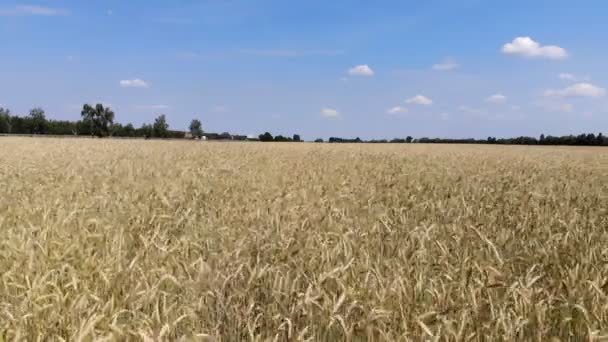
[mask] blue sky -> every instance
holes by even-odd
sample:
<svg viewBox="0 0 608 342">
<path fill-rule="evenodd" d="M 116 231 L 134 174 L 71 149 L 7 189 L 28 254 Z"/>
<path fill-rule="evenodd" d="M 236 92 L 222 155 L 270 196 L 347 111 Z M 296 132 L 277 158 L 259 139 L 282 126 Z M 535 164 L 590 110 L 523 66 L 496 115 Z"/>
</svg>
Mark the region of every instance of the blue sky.
<svg viewBox="0 0 608 342">
<path fill-rule="evenodd" d="M 207 131 L 257 134 L 267 131 L 277 134 L 300 133 L 306 139 L 334 136 L 373 138 L 413 136 L 467 137 L 510 136 L 608 131 L 608 46 L 605 42 L 608 35 L 608 3 L 604 1 L 492 1 L 470 0 L 448 1 L 347 1 L 211 0 L 49 1 L 25 2 L 0 0 L 0 77 L 0 105 L 22 114 L 35 106 L 43 107 L 52 119 L 78 119 L 83 102 L 102 102 L 112 106 L 119 122 L 149 123 L 160 113 L 165 113 L 172 128 L 185 129 L 193 117 L 201 119 Z"/>
</svg>

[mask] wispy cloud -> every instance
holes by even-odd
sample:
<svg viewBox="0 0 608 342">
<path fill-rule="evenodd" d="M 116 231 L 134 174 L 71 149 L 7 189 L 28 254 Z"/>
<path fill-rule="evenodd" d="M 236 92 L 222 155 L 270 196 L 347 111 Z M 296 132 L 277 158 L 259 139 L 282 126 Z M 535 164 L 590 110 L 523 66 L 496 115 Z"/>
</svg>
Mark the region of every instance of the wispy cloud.
<svg viewBox="0 0 608 342">
<path fill-rule="evenodd" d="M 408 109 L 404 107 L 400 106 L 396 106 L 387 110 L 387 114 L 389 114 L 393 115 L 407 113 L 408 111 Z"/>
<path fill-rule="evenodd" d="M 594 85 L 589 83 L 578 83 L 571 86 L 558 90 L 546 90 L 544 93 L 545 96 L 570 97 L 588 97 L 595 98 L 604 96 L 606 93 L 605 89 Z"/>
<path fill-rule="evenodd" d="M 119 82 L 120 86 L 126 88 L 130 87 L 135 88 L 147 88 L 149 87 L 148 83 L 141 79 L 136 79 L 126 80 L 122 80 Z"/>
<path fill-rule="evenodd" d="M 13 7 L 0 7 L 0 16 L 18 16 L 22 15 L 41 16 L 58 16 L 69 15 L 70 13 L 68 10 L 59 8 L 54 8 L 35 5 L 17 5 Z"/>
<path fill-rule="evenodd" d="M 433 65 L 431 69 L 438 71 L 447 71 L 455 69 L 459 67 L 459 65 L 454 59 L 450 58 L 446 58 L 441 62 Z"/>
<path fill-rule="evenodd" d="M 576 78 L 576 76 L 572 74 L 568 73 L 560 73 L 558 76 L 560 79 L 570 81 L 574 81 Z"/>
<path fill-rule="evenodd" d="M 502 94 L 495 94 L 486 98 L 486 102 L 496 104 L 502 104 L 506 102 L 507 102 L 507 97 Z"/>
</svg>

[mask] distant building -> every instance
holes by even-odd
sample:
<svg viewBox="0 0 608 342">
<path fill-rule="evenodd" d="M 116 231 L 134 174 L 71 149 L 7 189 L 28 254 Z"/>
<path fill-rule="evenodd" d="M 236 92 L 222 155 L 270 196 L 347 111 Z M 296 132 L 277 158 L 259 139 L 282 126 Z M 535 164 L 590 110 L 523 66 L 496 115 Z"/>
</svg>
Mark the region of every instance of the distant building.
<svg viewBox="0 0 608 342">
<path fill-rule="evenodd" d="M 208 140 L 218 140 L 220 139 L 220 135 L 216 133 L 203 133 L 203 137 Z"/>
</svg>

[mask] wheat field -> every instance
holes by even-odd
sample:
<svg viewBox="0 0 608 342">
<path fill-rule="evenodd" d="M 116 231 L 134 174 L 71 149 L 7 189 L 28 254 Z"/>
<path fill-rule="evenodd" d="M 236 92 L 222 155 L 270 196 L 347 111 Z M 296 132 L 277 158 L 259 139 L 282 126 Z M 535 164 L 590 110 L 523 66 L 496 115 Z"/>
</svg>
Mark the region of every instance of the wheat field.
<svg viewBox="0 0 608 342">
<path fill-rule="evenodd" d="M 213 143 L 209 142 L 31 138 L 0 137 L 0 341 L 154 341 L 158 340 L 209 341 L 475 341 L 526 340 L 593 341 L 608 340 L 608 148 L 588 148 L 393 144 L 388 145 L 287 143 Z"/>
</svg>

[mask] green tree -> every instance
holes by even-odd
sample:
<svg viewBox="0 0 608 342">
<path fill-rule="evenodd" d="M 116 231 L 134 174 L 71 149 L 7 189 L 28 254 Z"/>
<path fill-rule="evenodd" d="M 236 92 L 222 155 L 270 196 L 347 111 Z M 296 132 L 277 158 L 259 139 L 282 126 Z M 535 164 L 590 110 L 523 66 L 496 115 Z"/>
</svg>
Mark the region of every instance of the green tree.
<svg viewBox="0 0 608 342">
<path fill-rule="evenodd" d="M 10 110 L 0 107 L 0 133 L 11 133 L 11 129 L 10 120 L 11 119 L 10 114 Z"/>
<path fill-rule="evenodd" d="M 272 141 L 274 140 L 273 136 L 269 132 L 265 132 L 264 134 L 259 135 L 259 140 L 263 142 L 267 142 Z"/>
<path fill-rule="evenodd" d="M 129 123 L 123 127 L 123 130 L 124 136 L 129 137 L 134 137 L 135 135 L 135 130 L 134 126 L 130 123 Z"/>
<path fill-rule="evenodd" d="M 76 123 L 71 121 L 63 120 L 48 120 L 48 126 L 47 133 L 55 135 L 75 135 L 77 131 Z"/>
<path fill-rule="evenodd" d="M 10 116 L 10 132 L 16 134 L 27 134 L 31 132 L 31 123 L 30 125 L 31 120 L 29 118 L 16 116 L 12 116 L 11 118 Z"/>
<path fill-rule="evenodd" d="M 110 135 L 112 136 L 116 136 L 120 137 L 124 136 L 124 128 L 122 124 L 120 123 L 116 123 L 112 125 L 111 133 Z"/>
<path fill-rule="evenodd" d="M 198 138 L 202 137 L 203 133 L 202 125 L 201 121 L 197 119 L 193 119 L 191 122 L 189 127 L 191 135 Z"/>
<path fill-rule="evenodd" d="M 144 139 L 148 139 L 152 137 L 153 135 L 153 126 L 150 124 L 143 124 L 141 128 L 138 129 L 137 136 L 142 136 L 146 138 Z"/>
<path fill-rule="evenodd" d="M 77 135 L 91 135 L 93 134 L 92 130 L 91 123 L 85 120 L 80 120 L 78 121 L 77 121 L 75 126 L 76 126 L 75 130 Z"/>
<path fill-rule="evenodd" d="M 293 137 L 293 141 L 296 142 L 300 142 L 302 141 L 300 135 L 296 134 L 294 134 Z"/>
<path fill-rule="evenodd" d="M 100 137 L 102 137 L 110 135 L 115 116 L 115 113 L 108 107 L 104 107 L 103 104 L 98 104 L 94 107 L 90 106 L 89 104 L 85 104 L 81 113 L 83 120 L 89 124 L 91 134 Z"/>
<path fill-rule="evenodd" d="M 166 122 L 166 118 L 164 114 L 157 116 L 153 125 L 153 135 L 154 137 L 163 138 L 167 138 L 169 135 L 168 129 L 169 127 L 168 123 Z"/>
<path fill-rule="evenodd" d="M 30 128 L 32 134 L 43 134 L 47 133 L 48 126 L 48 122 L 46 118 L 44 110 L 40 108 L 35 108 L 30 110 L 29 117 L 31 126 Z"/>
</svg>

